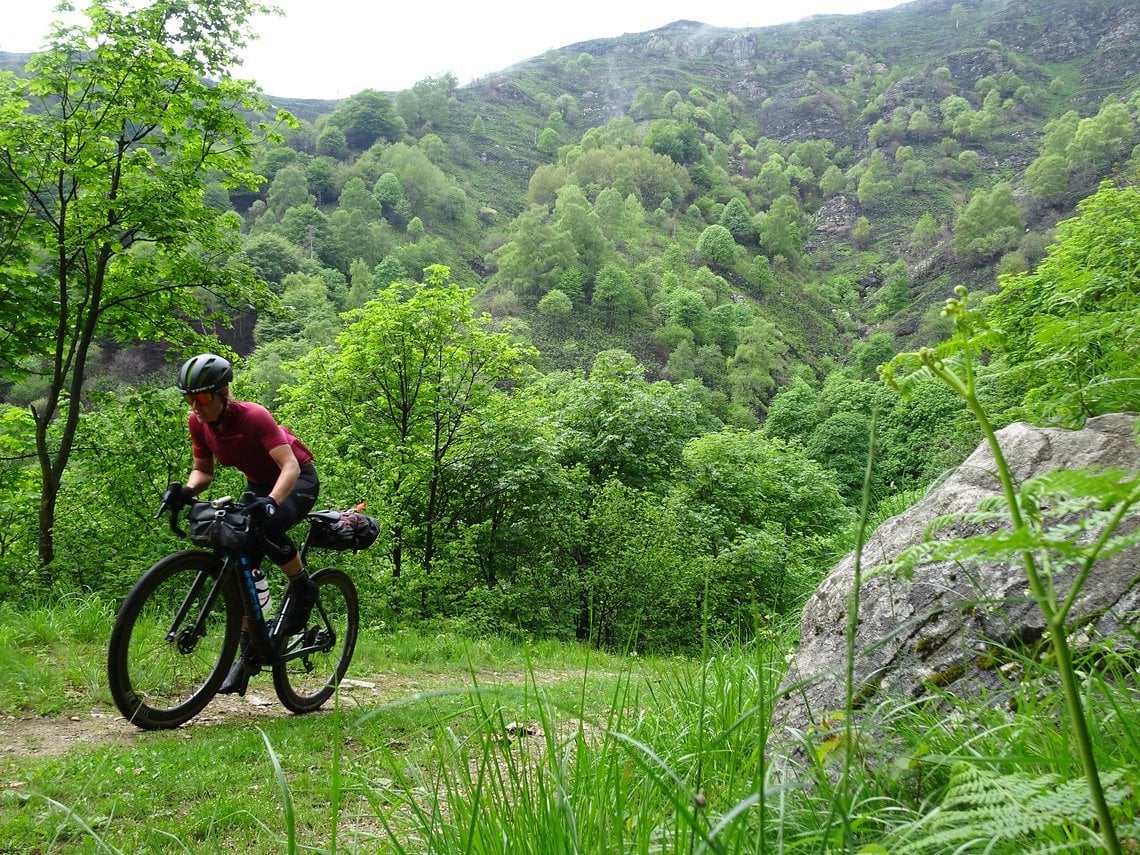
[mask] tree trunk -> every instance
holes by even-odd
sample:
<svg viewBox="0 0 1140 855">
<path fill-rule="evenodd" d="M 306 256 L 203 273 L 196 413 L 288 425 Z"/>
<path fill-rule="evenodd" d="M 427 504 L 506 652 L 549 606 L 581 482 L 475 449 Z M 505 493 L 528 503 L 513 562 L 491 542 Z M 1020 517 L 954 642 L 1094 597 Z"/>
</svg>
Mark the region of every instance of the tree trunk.
<svg viewBox="0 0 1140 855">
<path fill-rule="evenodd" d="M 31 409 L 35 427 L 35 447 L 40 470 L 40 497 L 38 515 L 38 524 L 37 547 L 40 566 L 46 566 L 54 560 L 54 523 L 56 504 L 59 488 L 59 480 L 55 476 L 47 436 L 53 409 L 48 409 L 42 413 L 34 405 Z M 58 400 L 54 382 L 49 394 L 49 401 Z"/>
<path fill-rule="evenodd" d="M 39 506 L 38 523 L 38 558 L 41 566 L 46 566 L 54 560 L 54 524 L 56 501 L 59 489 L 45 476 L 42 480 L 42 487 Z"/>
<path fill-rule="evenodd" d="M 57 330 L 51 382 L 43 409 L 32 408 L 35 430 L 36 451 L 41 471 L 41 494 L 38 524 L 38 556 L 41 567 L 50 564 L 54 558 L 54 524 L 58 494 L 74 443 L 77 431 L 88 357 L 102 307 L 103 288 L 107 266 L 112 254 L 109 246 L 103 245 L 98 253 L 85 295 L 74 317 L 69 315 L 68 303 L 69 265 L 61 259 L 58 276 L 61 312 L 61 321 Z M 48 431 L 58 410 L 63 420 L 58 447 L 53 454 L 48 444 Z"/>
<path fill-rule="evenodd" d="M 393 542 L 391 553 L 393 564 L 392 576 L 394 580 L 401 576 L 402 562 L 402 526 L 397 525 L 392 528 Z"/>
</svg>

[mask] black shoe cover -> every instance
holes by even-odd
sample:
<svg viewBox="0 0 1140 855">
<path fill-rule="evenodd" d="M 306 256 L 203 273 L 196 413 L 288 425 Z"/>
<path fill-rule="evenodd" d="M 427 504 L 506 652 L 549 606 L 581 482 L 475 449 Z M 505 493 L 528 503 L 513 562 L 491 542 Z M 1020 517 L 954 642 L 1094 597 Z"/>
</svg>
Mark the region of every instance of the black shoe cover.
<svg viewBox="0 0 1140 855">
<path fill-rule="evenodd" d="M 242 632 L 239 644 L 239 653 L 225 679 L 217 691 L 218 694 L 236 694 L 240 696 L 245 695 L 249 680 L 255 666 L 251 660 L 250 642 L 248 633 Z"/>
<path fill-rule="evenodd" d="M 288 598 L 291 602 L 288 613 L 280 624 L 279 635 L 286 637 L 294 635 L 305 630 L 314 606 L 318 598 L 318 589 L 307 573 L 303 572 L 289 583 Z"/>
</svg>

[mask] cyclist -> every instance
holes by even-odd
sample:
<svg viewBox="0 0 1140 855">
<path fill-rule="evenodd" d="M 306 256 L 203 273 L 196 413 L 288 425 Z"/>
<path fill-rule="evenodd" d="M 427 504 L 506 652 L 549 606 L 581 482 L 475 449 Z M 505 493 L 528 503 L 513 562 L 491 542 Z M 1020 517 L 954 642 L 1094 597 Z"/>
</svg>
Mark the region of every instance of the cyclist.
<svg viewBox="0 0 1140 855">
<path fill-rule="evenodd" d="M 262 524 L 257 526 L 257 544 L 249 558 L 259 563 L 263 553 L 280 566 L 289 579 L 290 590 L 296 602 L 288 623 L 279 630 L 287 636 L 304 630 L 317 597 L 317 588 L 303 567 L 298 549 L 286 532 L 312 509 L 319 493 L 319 482 L 311 451 L 288 429 L 278 424 L 268 410 L 258 404 L 234 399 L 228 389 L 234 373 L 230 361 L 209 352 L 186 359 L 177 374 L 177 385 L 191 407 L 188 423 L 194 465 L 184 485 L 172 485 L 167 493 L 183 504 L 188 504 L 213 481 L 216 463 L 237 468 L 247 477 L 247 489 L 256 496 L 246 510 Z M 250 677 L 257 667 L 250 650 L 249 624 L 243 624 L 240 640 L 240 653 L 218 693 L 244 695 Z"/>
</svg>

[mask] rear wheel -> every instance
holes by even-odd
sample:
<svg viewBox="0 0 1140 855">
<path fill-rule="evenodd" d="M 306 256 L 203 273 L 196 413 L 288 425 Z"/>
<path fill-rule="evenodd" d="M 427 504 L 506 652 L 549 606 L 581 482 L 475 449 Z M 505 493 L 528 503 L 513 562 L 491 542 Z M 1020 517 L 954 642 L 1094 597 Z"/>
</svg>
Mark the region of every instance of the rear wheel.
<svg viewBox="0 0 1140 855">
<path fill-rule="evenodd" d="M 222 576 L 222 561 L 212 553 L 190 551 L 177 553 L 159 561 L 140 578 L 123 603 L 112 630 L 108 654 L 108 675 L 110 692 L 119 710 L 127 720 L 144 729 L 174 728 L 196 715 L 213 697 L 233 659 L 238 643 L 242 606 L 233 575 Z"/>
<path fill-rule="evenodd" d="M 281 655 L 273 669 L 274 684 L 278 696 L 284 706 L 295 713 L 306 713 L 318 709 L 333 693 L 346 672 L 353 654 L 358 633 L 359 607 L 356 589 L 347 574 L 337 568 L 327 568 L 312 574 L 312 580 L 317 586 L 319 595 L 306 629 L 301 633 L 285 640 Z"/>
</svg>

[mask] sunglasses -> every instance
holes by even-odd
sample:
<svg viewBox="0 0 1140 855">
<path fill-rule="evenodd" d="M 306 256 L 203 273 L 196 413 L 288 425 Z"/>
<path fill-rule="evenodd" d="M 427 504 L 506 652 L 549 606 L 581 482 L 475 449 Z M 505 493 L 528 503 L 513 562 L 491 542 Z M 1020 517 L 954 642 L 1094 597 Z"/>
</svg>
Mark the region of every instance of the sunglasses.
<svg viewBox="0 0 1140 855">
<path fill-rule="evenodd" d="M 214 392 L 197 392 L 195 393 L 188 393 L 184 396 L 190 405 L 197 404 L 203 406 L 210 404 L 215 398 Z"/>
</svg>

